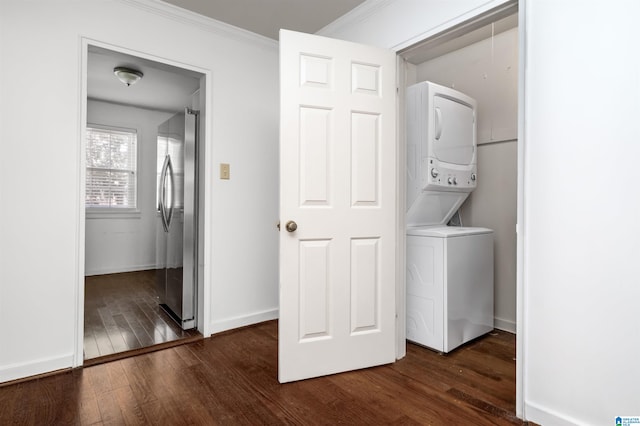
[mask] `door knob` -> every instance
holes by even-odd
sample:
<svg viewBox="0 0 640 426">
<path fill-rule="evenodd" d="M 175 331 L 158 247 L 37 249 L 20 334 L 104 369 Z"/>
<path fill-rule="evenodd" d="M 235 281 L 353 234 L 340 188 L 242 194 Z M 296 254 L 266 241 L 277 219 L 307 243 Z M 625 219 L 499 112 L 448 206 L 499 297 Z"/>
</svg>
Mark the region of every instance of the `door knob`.
<svg viewBox="0 0 640 426">
<path fill-rule="evenodd" d="M 285 227 L 288 232 L 292 232 L 296 231 L 297 227 L 297 225 L 295 221 L 288 221 L 285 226 Z"/>
</svg>

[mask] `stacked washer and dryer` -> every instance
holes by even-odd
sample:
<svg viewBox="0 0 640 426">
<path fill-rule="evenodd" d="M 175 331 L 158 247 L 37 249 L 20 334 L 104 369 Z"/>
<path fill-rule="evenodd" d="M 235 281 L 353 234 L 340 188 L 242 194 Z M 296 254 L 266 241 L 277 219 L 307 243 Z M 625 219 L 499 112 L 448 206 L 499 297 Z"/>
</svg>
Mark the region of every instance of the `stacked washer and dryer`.
<svg viewBox="0 0 640 426">
<path fill-rule="evenodd" d="M 477 170 L 476 101 L 460 92 L 431 82 L 421 82 L 407 88 L 406 97 L 407 137 L 407 246 L 406 254 L 407 272 L 407 339 L 438 351 L 446 353 L 471 340 L 493 330 L 493 231 L 486 228 L 451 226 L 447 225 L 471 192 L 476 188 Z"/>
</svg>

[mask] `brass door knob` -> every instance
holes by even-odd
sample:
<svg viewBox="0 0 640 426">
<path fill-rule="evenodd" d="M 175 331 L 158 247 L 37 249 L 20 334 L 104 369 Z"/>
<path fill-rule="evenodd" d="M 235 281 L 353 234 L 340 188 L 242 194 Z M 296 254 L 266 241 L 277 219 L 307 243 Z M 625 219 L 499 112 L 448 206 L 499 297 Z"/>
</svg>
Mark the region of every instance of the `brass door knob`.
<svg viewBox="0 0 640 426">
<path fill-rule="evenodd" d="M 297 226 L 296 222 L 292 221 L 288 221 L 285 226 L 286 230 L 289 232 L 293 232 L 297 230 Z"/>
</svg>

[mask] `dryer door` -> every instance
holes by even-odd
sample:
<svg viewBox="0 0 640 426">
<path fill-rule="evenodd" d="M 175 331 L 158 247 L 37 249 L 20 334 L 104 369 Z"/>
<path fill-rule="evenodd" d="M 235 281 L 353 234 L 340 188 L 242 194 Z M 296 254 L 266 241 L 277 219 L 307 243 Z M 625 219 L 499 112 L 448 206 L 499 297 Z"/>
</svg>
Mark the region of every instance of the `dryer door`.
<svg viewBox="0 0 640 426">
<path fill-rule="evenodd" d="M 438 160 L 443 162 L 462 165 L 468 165 L 473 163 L 475 151 L 474 145 L 475 137 L 474 112 L 472 107 L 454 100 L 436 94 L 434 97 L 434 130 L 432 134 L 433 154 Z"/>
</svg>

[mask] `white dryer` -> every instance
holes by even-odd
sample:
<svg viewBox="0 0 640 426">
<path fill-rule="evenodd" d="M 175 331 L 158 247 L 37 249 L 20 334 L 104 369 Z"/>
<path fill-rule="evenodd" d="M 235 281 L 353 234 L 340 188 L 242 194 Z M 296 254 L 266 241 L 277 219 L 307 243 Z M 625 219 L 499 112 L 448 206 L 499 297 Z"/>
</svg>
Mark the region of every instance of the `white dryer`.
<svg viewBox="0 0 640 426">
<path fill-rule="evenodd" d="M 446 226 L 412 228 L 407 233 L 407 249 L 406 253 L 407 269 L 407 339 L 441 352 L 447 353 L 462 344 L 493 330 L 494 313 L 493 294 L 493 231 L 485 228 L 472 228 Z"/>
<path fill-rule="evenodd" d="M 422 82 L 408 87 L 406 93 L 407 175 L 407 207 L 406 222 L 408 227 L 435 225 L 446 225 L 468 196 L 476 188 L 478 176 L 476 162 L 477 153 L 476 118 L 477 104 L 475 100 L 458 91 L 430 82 Z"/>
</svg>

